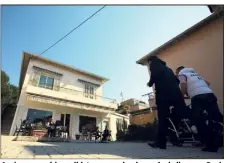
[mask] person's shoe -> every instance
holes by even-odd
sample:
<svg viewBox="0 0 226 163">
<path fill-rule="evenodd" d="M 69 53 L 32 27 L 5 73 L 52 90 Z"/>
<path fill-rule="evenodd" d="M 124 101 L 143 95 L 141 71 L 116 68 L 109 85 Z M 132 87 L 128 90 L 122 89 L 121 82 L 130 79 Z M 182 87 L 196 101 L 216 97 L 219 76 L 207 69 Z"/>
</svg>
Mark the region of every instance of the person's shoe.
<svg viewBox="0 0 226 163">
<path fill-rule="evenodd" d="M 153 148 L 155 148 L 166 149 L 166 145 L 160 145 L 157 143 L 149 143 L 147 144 Z"/>
<path fill-rule="evenodd" d="M 204 147 L 203 149 L 202 147 L 202 151 L 209 152 L 218 152 L 218 148 L 212 148 Z"/>
</svg>

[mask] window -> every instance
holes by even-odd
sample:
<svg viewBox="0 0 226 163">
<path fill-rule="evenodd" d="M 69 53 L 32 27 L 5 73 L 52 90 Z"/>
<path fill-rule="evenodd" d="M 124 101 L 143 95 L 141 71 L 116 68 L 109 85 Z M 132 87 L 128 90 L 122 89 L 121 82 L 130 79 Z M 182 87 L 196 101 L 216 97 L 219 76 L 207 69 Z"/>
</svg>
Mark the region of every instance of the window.
<svg viewBox="0 0 226 163">
<path fill-rule="evenodd" d="M 30 119 L 28 120 L 32 123 L 38 124 L 36 123 L 43 123 L 49 121 L 52 117 L 52 113 L 51 111 L 47 111 L 34 109 L 28 109 L 27 118 L 25 119 Z"/>
<path fill-rule="evenodd" d="M 41 76 L 39 82 L 39 87 L 50 89 L 53 89 L 54 79 L 54 78 L 42 75 Z"/>
<path fill-rule="evenodd" d="M 88 98 L 94 99 L 94 87 L 88 84 L 85 84 L 85 92 L 84 96 Z"/>
<path fill-rule="evenodd" d="M 89 131 L 93 130 L 94 128 L 95 130 L 96 124 L 96 118 L 94 117 L 83 116 L 79 116 L 79 132 L 82 132 L 83 127 L 84 128 Z"/>
</svg>

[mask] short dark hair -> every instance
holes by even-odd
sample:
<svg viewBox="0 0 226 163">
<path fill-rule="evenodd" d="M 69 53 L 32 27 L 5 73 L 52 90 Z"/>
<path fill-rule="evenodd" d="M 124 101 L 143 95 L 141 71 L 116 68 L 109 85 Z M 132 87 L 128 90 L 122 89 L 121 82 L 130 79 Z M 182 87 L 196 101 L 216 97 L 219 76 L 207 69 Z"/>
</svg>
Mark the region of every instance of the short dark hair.
<svg viewBox="0 0 226 163">
<path fill-rule="evenodd" d="M 179 71 L 185 68 L 184 66 L 180 66 L 175 70 L 178 71 Z"/>
</svg>

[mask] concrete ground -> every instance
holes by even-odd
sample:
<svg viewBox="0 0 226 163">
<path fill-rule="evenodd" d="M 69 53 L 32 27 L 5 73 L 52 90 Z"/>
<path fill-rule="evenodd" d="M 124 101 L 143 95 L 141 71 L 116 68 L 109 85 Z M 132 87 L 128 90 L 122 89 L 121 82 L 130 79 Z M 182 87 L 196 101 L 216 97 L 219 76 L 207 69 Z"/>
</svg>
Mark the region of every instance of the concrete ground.
<svg viewBox="0 0 226 163">
<path fill-rule="evenodd" d="M 46 143 L 34 142 L 16 141 L 12 141 L 13 137 L 5 136 L 1 136 L 1 158 L 28 158 L 32 159 L 41 158 L 68 158 L 91 159 L 114 158 L 137 159 L 150 159 L 163 158 L 180 159 L 191 158 L 202 159 L 206 158 L 217 159 L 223 159 L 223 149 L 220 149 L 218 153 L 203 152 L 198 148 L 193 148 L 187 145 L 183 147 L 174 147 L 169 145 L 167 150 L 153 149 L 148 146 L 147 143 L 120 142 L 106 143 L 84 142 L 66 142 Z"/>
</svg>

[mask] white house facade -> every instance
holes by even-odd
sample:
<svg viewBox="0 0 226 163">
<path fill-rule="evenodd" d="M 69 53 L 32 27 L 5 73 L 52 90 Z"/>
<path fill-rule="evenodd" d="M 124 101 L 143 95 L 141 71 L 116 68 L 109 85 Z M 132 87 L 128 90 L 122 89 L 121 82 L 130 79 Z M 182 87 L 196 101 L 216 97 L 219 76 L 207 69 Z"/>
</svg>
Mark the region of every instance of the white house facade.
<svg viewBox="0 0 226 163">
<path fill-rule="evenodd" d="M 62 121 L 68 128 L 69 136 L 74 140 L 76 134 L 80 134 L 82 127 L 88 123 L 94 124 L 100 128 L 103 131 L 106 125 L 108 126 L 111 131 L 113 140 L 116 140 L 117 129 L 116 124 L 118 120 L 125 120 L 129 125 L 129 117 L 122 115 L 116 113 L 117 104 L 115 100 L 103 97 L 103 84 L 109 80 L 105 78 L 73 67 L 72 67 L 32 54 L 24 52 L 21 66 L 20 83 L 19 82 L 20 95 L 16 111 L 10 132 L 10 136 L 14 133 L 16 126 L 20 125 L 21 121 L 29 117 L 33 120 L 45 117 L 50 117 L 55 121 Z"/>
</svg>

